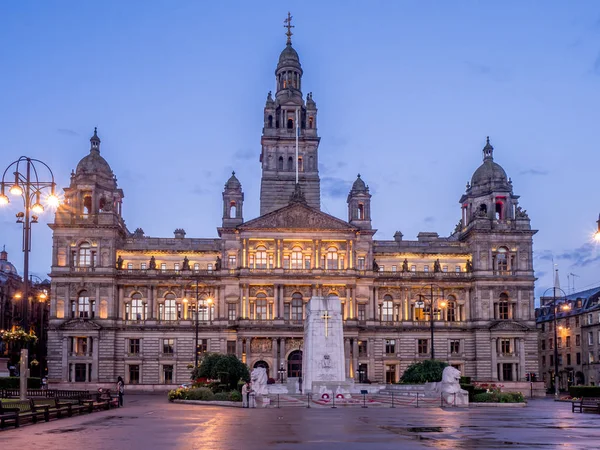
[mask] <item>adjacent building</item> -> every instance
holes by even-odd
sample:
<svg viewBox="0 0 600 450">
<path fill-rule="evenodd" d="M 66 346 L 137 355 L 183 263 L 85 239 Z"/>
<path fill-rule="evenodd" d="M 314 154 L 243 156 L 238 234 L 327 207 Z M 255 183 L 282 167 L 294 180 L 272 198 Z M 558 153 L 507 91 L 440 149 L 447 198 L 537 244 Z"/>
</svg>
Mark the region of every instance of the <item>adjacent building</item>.
<svg viewBox="0 0 600 450">
<path fill-rule="evenodd" d="M 560 390 L 565 390 L 572 385 L 597 385 L 600 381 L 600 287 L 594 288 L 564 296 L 557 292 L 557 297 L 541 297 L 540 302 L 541 306 L 536 311 L 537 326 L 541 330 L 539 345 L 541 377 L 548 389 L 552 389 L 555 371 L 555 349 L 558 357 L 558 381 Z M 556 308 L 556 318 L 553 316 Z"/>
<path fill-rule="evenodd" d="M 483 161 L 460 196 L 456 229 L 448 236 L 422 231 L 415 240 L 406 240 L 399 231 L 391 239 L 374 239 L 377 211 L 371 211 L 371 192 L 360 174 L 348 189 L 346 218 L 334 217 L 320 210 L 318 110 L 312 93 L 303 94 L 303 68 L 289 37 L 275 69 L 275 95 L 269 92 L 263 114 L 261 163 L 260 216 L 246 221 L 242 185 L 234 172 L 224 185 L 222 216 L 217 238 L 189 237 L 183 229 L 176 229 L 172 237 L 147 237 L 142 229 L 128 230 L 124 220 L 124 193 L 107 161 L 101 155 L 101 140 L 94 131 L 89 152 L 77 165 L 53 224 L 52 295 L 48 351 L 50 382 L 111 384 L 121 374 L 128 384 L 171 385 L 187 381 L 196 353 L 217 352 L 235 354 L 250 367 L 265 366 L 270 377 L 294 380 L 302 375 L 303 326 L 307 303 L 312 296 L 336 296 L 341 299 L 347 376 L 362 381 L 395 382 L 409 364 L 432 357 L 445 360 L 476 380 L 524 381 L 527 373 L 538 371 L 538 343 L 534 312 L 533 229 L 503 168 L 495 162 L 489 138 L 483 149 Z M 429 321 L 434 320 L 433 341 Z"/>
</svg>

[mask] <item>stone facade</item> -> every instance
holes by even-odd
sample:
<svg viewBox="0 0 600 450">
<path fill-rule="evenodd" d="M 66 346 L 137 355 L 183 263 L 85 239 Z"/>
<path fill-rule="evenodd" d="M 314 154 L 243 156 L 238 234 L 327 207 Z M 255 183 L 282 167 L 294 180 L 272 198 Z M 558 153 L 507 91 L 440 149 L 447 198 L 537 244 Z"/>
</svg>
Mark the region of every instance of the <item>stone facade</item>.
<svg viewBox="0 0 600 450">
<path fill-rule="evenodd" d="M 558 377 L 560 390 L 565 390 L 572 385 L 600 385 L 600 286 L 564 296 L 559 289 L 556 297 L 544 297 L 540 299 L 541 306 L 536 311 L 537 326 L 541 333 L 539 343 L 540 367 L 542 378 L 548 389 L 552 388 L 555 369 L 555 344 L 558 355 Z M 553 305 L 555 301 L 557 310 L 555 331 L 554 312 Z M 564 305 L 568 305 L 568 310 L 564 309 Z"/>
<path fill-rule="evenodd" d="M 123 196 L 110 167 L 100 155 L 100 138 L 93 134 L 90 153 L 78 165 L 53 224 L 52 299 L 49 339 L 50 381 L 69 383 L 111 383 L 121 374 L 128 384 L 174 384 L 188 381 L 198 328 L 198 352 L 234 353 L 251 367 L 266 366 L 270 377 L 277 378 L 282 367 L 290 378 L 301 376 L 304 310 L 311 297 L 337 296 L 341 299 L 346 377 L 395 382 L 410 363 L 430 358 L 433 344 L 436 358 L 445 360 L 476 380 L 522 380 L 528 372 L 538 372 L 537 335 L 534 317 L 532 239 L 534 232 L 503 169 L 493 161 L 493 149 L 488 140 L 483 152 L 484 158 L 460 200 L 463 217 L 450 237 L 424 232 L 415 240 L 405 240 L 399 231 L 389 240 L 375 240 L 372 226 L 369 188 L 359 176 L 348 192 L 348 221 L 321 212 L 316 109 L 311 93 L 304 99 L 301 89 L 302 68 L 290 41 L 282 53 L 276 71 L 277 95 L 267 99 L 261 154 L 262 173 L 260 217 L 244 222 L 242 185 L 233 173 L 223 192 L 223 216 L 218 239 L 189 238 L 179 229 L 172 238 L 148 237 L 140 228 L 131 233 L 124 224 L 121 208 Z M 512 352 L 501 353 L 498 342 L 507 339 L 512 343 Z M 434 343 L 430 333 L 431 312 L 434 320 Z M 295 160 L 297 127 L 299 158 Z"/>
</svg>

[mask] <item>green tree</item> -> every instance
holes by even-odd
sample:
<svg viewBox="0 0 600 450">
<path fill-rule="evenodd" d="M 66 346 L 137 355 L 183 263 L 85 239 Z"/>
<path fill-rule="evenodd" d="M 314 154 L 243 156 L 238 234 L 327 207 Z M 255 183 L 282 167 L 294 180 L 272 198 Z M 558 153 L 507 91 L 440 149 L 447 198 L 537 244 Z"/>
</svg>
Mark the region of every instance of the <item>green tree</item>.
<svg viewBox="0 0 600 450">
<path fill-rule="evenodd" d="M 442 373 L 444 368 L 448 366 L 446 362 L 435 360 L 426 360 L 424 361 L 411 364 L 405 371 L 400 379 L 401 383 L 410 384 L 420 384 L 428 382 L 438 382 L 442 380 Z"/>
<path fill-rule="evenodd" d="M 212 379 L 220 379 L 222 384 L 228 384 L 232 389 L 236 388 L 239 380 L 249 381 L 250 375 L 247 366 L 243 363 L 234 355 L 225 355 L 217 353 L 210 353 L 204 357 L 200 366 L 193 370 L 192 375 L 193 379 L 203 378 Z"/>
</svg>

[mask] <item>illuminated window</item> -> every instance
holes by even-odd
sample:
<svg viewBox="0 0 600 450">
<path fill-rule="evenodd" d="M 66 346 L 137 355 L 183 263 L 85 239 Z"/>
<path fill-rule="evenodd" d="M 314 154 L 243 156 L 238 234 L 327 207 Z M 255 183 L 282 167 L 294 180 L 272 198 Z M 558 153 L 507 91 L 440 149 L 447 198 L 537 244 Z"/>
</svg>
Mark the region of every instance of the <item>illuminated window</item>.
<svg viewBox="0 0 600 450">
<path fill-rule="evenodd" d="M 303 259 L 302 249 L 299 247 L 294 247 L 292 251 L 291 260 L 291 268 L 294 269 L 302 269 Z"/>
<path fill-rule="evenodd" d="M 79 246 L 78 263 L 78 267 L 90 267 L 92 263 L 92 257 L 91 244 L 87 243 L 83 243 Z"/>
<path fill-rule="evenodd" d="M 256 320 L 267 320 L 267 302 L 266 295 L 263 293 L 259 293 L 256 297 Z"/>
<path fill-rule="evenodd" d="M 267 255 L 266 248 L 262 246 L 258 247 L 257 247 L 255 255 L 255 268 L 260 269 L 266 269 L 267 267 Z"/>
<path fill-rule="evenodd" d="M 291 310 L 291 320 L 303 320 L 303 301 L 301 293 L 295 293 L 292 295 Z"/>
<path fill-rule="evenodd" d="M 334 247 L 330 247 L 327 252 L 327 269 L 338 269 L 338 256 L 337 249 Z"/>
</svg>

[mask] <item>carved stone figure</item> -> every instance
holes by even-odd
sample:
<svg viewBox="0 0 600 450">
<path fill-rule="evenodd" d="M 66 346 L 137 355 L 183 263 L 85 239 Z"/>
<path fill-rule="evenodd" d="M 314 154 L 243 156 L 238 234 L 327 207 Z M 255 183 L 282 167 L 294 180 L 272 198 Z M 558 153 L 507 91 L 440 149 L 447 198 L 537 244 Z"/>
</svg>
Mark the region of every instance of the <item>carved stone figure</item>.
<svg viewBox="0 0 600 450">
<path fill-rule="evenodd" d="M 518 219 L 529 219 L 529 217 L 526 210 L 524 210 L 519 206 L 517 206 L 515 214 L 515 218 Z"/>
<path fill-rule="evenodd" d="M 116 262 L 116 268 L 119 270 L 121 270 L 124 262 L 121 256 L 119 255 Z"/>
<path fill-rule="evenodd" d="M 252 388 L 256 396 L 261 396 L 267 394 L 267 383 L 268 379 L 266 369 L 263 367 L 257 367 L 252 370 L 251 374 L 251 378 Z"/>
<path fill-rule="evenodd" d="M 221 270 L 222 262 L 221 263 L 221 258 L 218 256 L 217 256 L 215 264 L 215 270 Z"/>
<path fill-rule="evenodd" d="M 468 273 L 472 273 L 473 271 L 473 267 L 472 262 L 471 260 L 467 260 L 466 265 L 466 272 Z"/>
<path fill-rule="evenodd" d="M 442 382 L 437 383 L 436 390 L 441 393 L 442 398 L 448 406 L 468 406 L 468 392 L 460 388 L 460 382 L 461 372 L 457 369 L 451 366 L 447 366 L 443 371 L 442 376 Z"/>
<path fill-rule="evenodd" d="M 461 231 L 463 227 L 463 223 L 462 218 L 456 225 L 454 230 L 453 233 L 454 234 Z"/>
<path fill-rule="evenodd" d="M 435 263 L 434 261 L 434 272 L 441 272 L 441 267 L 439 259 L 436 259 Z"/>
<path fill-rule="evenodd" d="M 373 261 L 373 271 L 375 272 L 379 272 L 379 266 L 375 259 Z"/>
<path fill-rule="evenodd" d="M 408 261 L 409 260 L 405 259 L 402 264 L 402 272 L 409 272 Z"/>
<path fill-rule="evenodd" d="M 190 270 L 190 266 L 188 257 L 186 256 L 185 255 L 182 266 L 182 270 Z"/>
<path fill-rule="evenodd" d="M 151 258 L 149 262 L 149 269 L 151 270 L 155 270 L 156 268 L 156 261 L 154 256 L 151 256 Z"/>
</svg>

